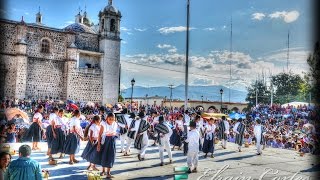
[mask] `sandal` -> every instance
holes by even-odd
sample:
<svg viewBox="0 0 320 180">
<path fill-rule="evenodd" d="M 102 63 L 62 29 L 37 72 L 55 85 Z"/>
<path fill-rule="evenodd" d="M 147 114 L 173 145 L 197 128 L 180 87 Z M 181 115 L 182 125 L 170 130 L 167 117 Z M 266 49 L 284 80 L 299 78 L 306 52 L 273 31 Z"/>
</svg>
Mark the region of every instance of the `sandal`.
<svg viewBox="0 0 320 180">
<path fill-rule="evenodd" d="M 79 161 L 75 159 L 72 161 L 75 163 L 79 163 Z"/>
<path fill-rule="evenodd" d="M 106 172 L 102 172 L 101 171 L 100 176 L 104 176 L 107 175 Z"/>
<path fill-rule="evenodd" d="M 69 161 L 69 164 L 72 165 L 75 163 L 73 161 Z"/>
<path fill-rule="evenodd" d="M 93 167 L 93 171 L 98 171 L 100 170 L 96 167 Z"/>
<path fill-rule="evenodd" d="M 113 178 L 115 177 L 110 174 L 108 174 L 106 178 Z"/>
</svg>

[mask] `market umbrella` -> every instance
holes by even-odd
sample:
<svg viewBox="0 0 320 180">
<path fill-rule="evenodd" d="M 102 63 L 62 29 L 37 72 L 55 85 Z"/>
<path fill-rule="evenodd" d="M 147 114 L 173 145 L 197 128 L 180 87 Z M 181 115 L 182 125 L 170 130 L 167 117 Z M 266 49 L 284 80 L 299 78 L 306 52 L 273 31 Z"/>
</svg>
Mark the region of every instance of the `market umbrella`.
<svg viewBox="0 0 320 180">
<path fill-rule="evenodd" d="M 246 117 L 246 115 L 245 114 L 235 113 L 231 113 L 230 115 L 229 113 L 229 117 L 232 119 L 234 119 L 238 120 L 240 118 L 245 119 Z"/>
<path fill-rule="evenodd" d="M 77 105 L 73 104 L 70 104 L 70 107 L 74 110 L 78 110 L 79 109 Z"/>
<path fill-rule="evenodd" d="M 8 108 L 10 109 L 6 109 L 5 114 L 8 120 L 12 120 L 16 115 L 20 115 L 24 120 L 25 122 L 29 122 L 29 118 L 27 113 L 17 108 Z"/>
</svg>

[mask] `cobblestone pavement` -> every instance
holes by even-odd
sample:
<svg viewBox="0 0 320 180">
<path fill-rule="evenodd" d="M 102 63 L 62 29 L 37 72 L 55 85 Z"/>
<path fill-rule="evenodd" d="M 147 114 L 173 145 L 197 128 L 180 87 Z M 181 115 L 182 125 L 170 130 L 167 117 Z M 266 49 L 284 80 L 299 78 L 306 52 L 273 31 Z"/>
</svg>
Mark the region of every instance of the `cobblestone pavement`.
<svg viewBox="0 0 320 180">
<path fill-rule="evenodd" d="M 215 158 L 204 158 L 202 153 L 199 154 L 199 165 L 197 173 L 188 174 L 188 179 L 230 179 L 235 180 L 252 178 L 253 179 L 258 179 L 262 177 L 262 179 L 297 179 L 301 178 L 308 179 L 319 179 L 315 172 L 319 172 L 319 164 L 315 164 L 315 156 L 308 154 L 302 157 L 296 151 L 267 148 L 263 151 L 263 156 L 255 156 L 256 150 L 254 146 L 248 148 L 244 148 L 242 153 L 237 152 L 235 144 L 229 143 L 227 149 L 223 149 L 216 143 Z M 120 152 L 120 141 L 117 141 L 117 151 L 116 162 L 111 172 L 115 179 L 123 180 L 126 179 L 173 179 L 174 175 L 174 167 L 186 166 L 186 156 L 183 156 L 183 152 L 177 150 L 173 151 L 174 163 L 159 167 L 160 163 L 158 148 L 152 146 L 148 147 L 145 161 L 138 161 L 136 149 L 131 148 L 131 156 L 125 157 Z M 41 145 L 41 150 L 32 153 L 32 158 L 40 162 L 42 168 L 50 171 L 50 179 L 78 180 L 87 179 L 87 169 L 88 163 L 80 157 L 81 154 L 87 142 L 81 142 L 81 149 L 76 158 L 81 161 L 73 165 L 68 164 L 69 156 L 62 159 L 58 159 L 58 165 L 53 166 L 48 164 L 48 156 L 46 156 L 46 144 L 44 141 Z M 10 145 L 15 149 L 18 150 L 20 143 Z M 19 155 L 16 155 L 12 158 L 16 159 Z M 169 162 L 167 155 L 165 161 Z"/>
</svg>

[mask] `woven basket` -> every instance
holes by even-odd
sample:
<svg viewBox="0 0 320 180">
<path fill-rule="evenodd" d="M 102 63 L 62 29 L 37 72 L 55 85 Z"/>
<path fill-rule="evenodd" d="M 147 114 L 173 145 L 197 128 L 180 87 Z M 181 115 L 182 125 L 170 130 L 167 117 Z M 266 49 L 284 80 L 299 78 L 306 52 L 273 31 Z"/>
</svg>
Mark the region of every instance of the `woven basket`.
<svg viewBox="0 0 320 180">
<path fill-rule="evenodd" d="M 89 172 L 87 172 L 87 179 L 90 180 L 102 180 L 102 178 L 99 173 Z"/>
<path fill-rule="evenodd" d="M 249 143 L 247 142 L 246 141 L 244 145 L 247 149 L 249 147 Z"/>
<path fill-rule="evenodd" d="M 48 161 L 49 165 L 57 165 L 57 160 L 53 160 L 51 159 Z"/>
</svg>

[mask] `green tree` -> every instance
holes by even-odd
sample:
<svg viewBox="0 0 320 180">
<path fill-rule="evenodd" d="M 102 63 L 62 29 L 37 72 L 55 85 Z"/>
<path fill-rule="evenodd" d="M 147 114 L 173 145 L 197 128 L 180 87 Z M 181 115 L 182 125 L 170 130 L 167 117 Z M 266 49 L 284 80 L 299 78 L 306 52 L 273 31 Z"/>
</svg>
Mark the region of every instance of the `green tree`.
<svg viewBox="0 0 320 180">
<path fill-rule="evenodd" d="M 309 64 L 310 70 L 310 78 L 312 82 L 311 86 L 312 88 L 311 92 L 313 101 L 314 102 L 318 105 L 320 104 L 320 50 L 319 43 L 318 41 L 315 45 L 314 52 L 308 56 L 307 63 Z"/>
<path fill-rule="evenodd" d="M 247 89 L 248 93 L 246 99 L 245 99 L 248 103 L 248 107 L 250 108 L 256 105 L 256 96 L 259 104 L 260 103 L 266 104 L 270 103 L 270 91 L 268 88 L 264 79 L 260 79 L 253 82 L 251 84 Z"/>
<path fill-rule="evenodd" d="M 275 75 L 271 77 L 271 81 L 274 91 L 275 91 L 274 96 L 274 102 L 277 103 L 281 103 L 281 104 L 296 100 L 299 94 L 302 85 L 303 86 L 304 80 L 298 75 L 291 72 L 287 73 L 282 73 Z"/>
<path fill-rule="evenodd" d="M 118 98 L 118 102 L 123 102 L 124 99 L 121 94 L 120 96 L 119 94 Z"/>
</svg>

